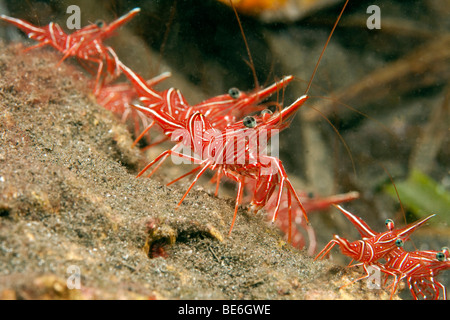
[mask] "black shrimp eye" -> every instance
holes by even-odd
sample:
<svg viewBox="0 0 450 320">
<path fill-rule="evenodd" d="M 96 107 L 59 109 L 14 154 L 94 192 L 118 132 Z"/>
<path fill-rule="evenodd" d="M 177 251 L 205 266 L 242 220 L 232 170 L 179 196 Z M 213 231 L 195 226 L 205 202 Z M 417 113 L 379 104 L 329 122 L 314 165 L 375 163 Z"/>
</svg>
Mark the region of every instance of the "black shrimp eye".
<svg viewBox="0 0 450 320">
<path fill-rule="evenodd" d="M 402 247 L 404 244 L 403 240 L 402 239 L 398 239 L 395 241 L 395 245 L 398 247 Z"/>
<path fill-rule="evenodd" d="M 105 22 L 102 20 L 97 20 L 95 23 L 96 26 L 100 28 L 103 28 L 105 26 Z"/>
<path fill-rule="evenodd" d="M 243 121 L 244 126 L 248 127 L 249 128 L 253 128 L 255 127 L 257 123 L 256 124 L 256 120 L 255 118 L 251 116 L 248 116 L 244 118 Z"/>
<path fill-rule="evenodd" d="M 234 88 L 229 89 L 228 94 L 234 99 L 238 99 L 240 96 L 240 90 L 236 88 L 232 87 Z"/>
<path fill-rule="evenodd" d="M 439 261 L 445 261 L 446 258 L 444 253 L 442 252 L 438 252 L 436 255 L 436 259 Z"/>
</svg>

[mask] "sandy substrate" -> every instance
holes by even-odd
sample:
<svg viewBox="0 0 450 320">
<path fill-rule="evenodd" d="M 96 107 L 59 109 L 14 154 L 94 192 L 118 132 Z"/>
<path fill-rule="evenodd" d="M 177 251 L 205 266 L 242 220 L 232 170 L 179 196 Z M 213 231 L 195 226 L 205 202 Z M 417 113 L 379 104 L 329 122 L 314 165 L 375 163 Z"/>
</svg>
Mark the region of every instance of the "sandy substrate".
<svg viewBox="0 0 450 320">
<path fill-rule="evenodd" d="M 346 269 L 327 262 L 314 262 L 312 258 L 286 244 L 276 228 L 267 224 L 261 216 L 251 214 L 241 207 L 232 235 L 228 236 L 235 199 L 215 196 L 195 187 L 178 210 L 174 208 L 186 189 L 186 182 L 167 187 L 157 179 L 135 179 L 136 174 L 146 161 L 137 149 L 131 149 L 132 139 L 130 133 L 110 112 L 97 105 L 92 97 L 88 79 L 69 61 L 57 66 L 60 56 L 50 50 L 37 50 L 25 55 L 22 46 L 6 46 L 2 44 L 0 56 L 0 298 L 25 299 L 136 299 L 140 298 L 167 299 L 385 299 L 390 296 L 383 290 L 368 290 L 364 281 L 338 291 L 340 286 L 361 275 L 360 271 Z M 71 274 L 69 266 L 75 266 L 81 272 L 81 289 L 68 290 L 66 283 Z"/>
</svg>

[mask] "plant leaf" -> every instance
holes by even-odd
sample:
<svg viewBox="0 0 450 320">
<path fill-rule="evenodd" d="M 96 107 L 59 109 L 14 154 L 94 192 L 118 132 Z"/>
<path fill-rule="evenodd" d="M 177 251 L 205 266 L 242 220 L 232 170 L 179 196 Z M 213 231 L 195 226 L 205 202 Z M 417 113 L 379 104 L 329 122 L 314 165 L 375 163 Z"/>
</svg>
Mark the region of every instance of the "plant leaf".
<svg viewBox="0 0 450 320">
<path fill-rule="evenodd" d="M 431 178 L 422 172 L 416 169 L 413 169 L 408 179 L 395 184 L 397 188 L 402 204 L 421 218 L 435 213 L 439 216 L 438 220 L 443 221 L 450 225 L 450 193 L 445 190 L 444 188 Z M 391 185 L 387 185 L 384 189 L 384 191 L 396 199 L 398 199 L 394 187 Z"/>
</svg>

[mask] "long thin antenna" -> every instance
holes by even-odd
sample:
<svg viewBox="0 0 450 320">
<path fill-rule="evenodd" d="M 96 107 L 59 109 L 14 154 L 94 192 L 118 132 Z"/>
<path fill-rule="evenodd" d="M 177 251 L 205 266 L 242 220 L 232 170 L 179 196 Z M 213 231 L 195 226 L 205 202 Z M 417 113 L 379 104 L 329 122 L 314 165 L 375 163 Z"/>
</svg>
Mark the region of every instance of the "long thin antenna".
<svg viewBox="0 0 450 320">
<path fill-rule="evenodd" d="M 256 73 L 255 67 L 250 50 L 240 19 L 232 0 L 229 0 L 231 6 L 237 19 L 242 36 L 244 41 L 249 59 L 249 61 L 252 72 L 254 79 L 255 84 L 255 88 L 259 88 L 259 84 Z"/>
<path fill-rule="evenodd" d="M 177 3 L 176 0 L 175 0 L 171 8 L 168 22 L 166 24 L 166 29 L 164 33 L 162 43 L 160 47 L 159 58 L 158 57 L 157 70 L 159 71 L 160 69 L 162 60 L 164 55 L 165 47 L 167 43 L 170 31 L 176 12 L 176 7 Z"/>
<path fill-rule="evenodd" d="M 386 168 L 380 163 L 378 163 L 383 169 L 389 177 L 391 182 L 393 186 L 397 197 L 400 205 L 404 220 L 405 224 L 407 224 L 406 215 L 405 211 L 400 198 L 398 190 L 394 182 L 393 178 Z"/>
<path fill-rule="evenodd" d="M 328 123 L 333 129 L 343 144 L 350 158 L 352 165 L 353 171 L 356 177 L 357 173 L 356 168 L 353 157 L 352 156 L 351 151 L 348 145 L 345 141 L 341 134 L 340 135 L 339 131 L 325 115 L 318 109 L 314 107 L 310 106 L 309 107 L 311 108 L 317 112 L 318 112 L 320 116 L 328 122 Z"/>
<path fill-rule="evenodd" d="M 305 96 L 309 91 L 311 86 L 321 60 L 328 45 L 333 34 L 335 29 L 336 29 L 337 25 L 340 20 L 347 5 L 349 1 L 350 0 L 347 0 L 344 5 L 332 29 L 331 33 L 330 33 L 326 42 L 319 57 L 315 67 L 312 75 L 308 84 L 307 88 L 305 92 Z"/>
</svg>

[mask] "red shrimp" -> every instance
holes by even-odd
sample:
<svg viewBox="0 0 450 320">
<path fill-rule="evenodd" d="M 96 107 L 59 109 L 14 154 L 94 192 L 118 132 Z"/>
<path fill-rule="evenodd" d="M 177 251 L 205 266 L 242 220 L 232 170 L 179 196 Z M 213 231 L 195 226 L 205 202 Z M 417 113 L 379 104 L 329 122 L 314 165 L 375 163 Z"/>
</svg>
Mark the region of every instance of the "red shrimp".
<svg viewBox="0 0 450 320">
<path fill-rule="evenodd" d="M 365 275 L 344 286 L 344 287 L 362 279 L 369 277 L 371 275 L 367 269 L 368 266 L 378 266 L 377 261 L 385 257 L 396 248 L 403 246 L 404 241 L 408 239 L 412 232 L 421 226 L 431 218 L 435 216 L 434 214 L 398 230 L 394 230 L 392 219 L 385 220 L 388 227 L 388 231 L 378 233 L 374 231 L 361 219 L 338 205 L 333 205 L 337 208 L 347 217 L 358 230 L 363 239 L 351 242 L 336 235 L 319 253 L 315 259 L 323 258 L 328 255 L 331 250 L 335 245 L 339 245 L 342 253 L 353 259 L 348 266 L 358 266 L 362 265 L 367 275 Z M 351 265 L 355 259 L 358 263 Z"/>
<path fill-rule="evenodd" d="M 440 251 L 427 250 L 429 251 L 417 251 L 407 252 L 402 248 L 403 243 L 392 250 L 384 256 L 386 263 L 376 261 L 372 264 L 386 274 L 395 277 L 392 285 L 391 300 L 401 280 L 406 278 L 408 286 L 414 298 L 418 299 L 417 295 L 420 294 L 426 298 L 424 291 L 432 290 L 429 295 L 437 299 L 439 298 L 439 288 L 442 288 L 444 300 L 446 299 L 446 291 L 444 286 L 439 282 L 435 280 L 435 276 L 441 271 L 450 268 L 450 263 L 448 260 L 450 254 L 447 246 Z M 372 230 L 363 220 L 338 207 L 357 229 L 363 239 L 376 237 L 377 233 Z M 387 219 L 385 223 L 389 231 L 394 231 L 394 223 L 391 219 Z M 382 166 L 385 171 L 389 176 L 399 197 L 398 192 L 391 175 L 386 169 Z"/>
<path fill-rule="evenodd" d="M 406 279 L 410 291 L 414 299 L 418 300 L 418 295 L 422 295 L 426 300 L 429 296 L 434 299 L 439 299 L 440 288 L 442 291 L 443 300 L 446 300 L 446 289 L 444 285 L 436 280 L 436 276 L 442 271 L 450 268 L 449 254 L 448 248 L 445 247 L 440 251 L 429 250 L 425 251 L 414 251 L 410 252 L 406 251 L 402 248 L 396 248 L 387 255 L 387 262 L 380 267 L 381 271 L 389 275 L 394 276 L 394 281 L 392 285 L 391 299 L 401 280 Z M 430 291 L 428 297 L 425 292 Z"/>
<path fill-rule="evenodd" d="M 194 185 L 207 169 L 218 170 L 220 174 L 238 183 L 238 190 L 233 218 L 230 229 L 230 234 L 237 215 L 237 211 L 242 199 L 243 188 L 248 179 L 255 180 L 256 188 L 252 200 L 252 205 L 257 203 L 258 206 L 269 199 L 278 186 L 277 200 L 273 214 L 273 222 L 279 212 L 284 189 L 286 188 L 289 206 L 293 195 L 307 220 L 306 213 L 297 194 L 288 178 L 281 161 L 277 158 L 264 154 L 266 145 L 261 145 L 261 136 L 268 140 L 275 131 L 282 130 L 288 126 L 292 117 L 301 105 L 307 100 L 308 96 L 302 96 L 291 105 L 273 115 L 269 112 L 264 112 L 260 115 L 246 117 L 222 131 L 215 129 L 204 115 L 198 112 L 193 114 L 185 121 L 178 121 L 169 115 L 154 109 L 136 105 L 136 108 L 150 116 L 163 128 L 166 135 L 172 136 L 172 140 L 181 141 L 173 148 L 162 153 L 145 167 L 138 175 L 140 176 L 158 161 L 164 161 L 169 156 L 176 156 L 200 165 L 183 177 L 193 173 L 199 171 L 178 205 L 180 205 Z M 175 149 L 181 144 L 193 150 L 194 155 L 180 153 Z M 239 146 L 235 147 L 236 140 Z"/>
<path fill-rule="evenodd" d="M 104 64 L 106 63 L 107 74 L 115 77 L 119 76 L 120 72 L 118 65 L 119 60 L 116 54 L 112 48 L 103 44 L 103 40 L 111 36 L 114 31 L 133 18 L 140 10 L 140 8 L 136 8 L 121 17 L 108 24 L 100 20 L 94 24 L 91 24 L 68 35 L 62 29 L 57 23 L 50 22 L 47 26 L 41 28 L 33 25 L 23 20 L 4 15 L 0 15 L 0 19 L 8 22 L 14 25 L 27 34 L 29 38 L 40 42 L 39 43 L 26 49 L 29 50 L 48 45 L 63 53 L 64 55 L 60 62 L 71 56 L 94 63 L 98 65 L 96 75 L 95 88 L 94 93 L 98 93 L 102 84 L 100 83 Z"/>
<path fill-rule="evenodd" d="M 149 84 L 145 82 L 141 76 L 122 63 L 118 63 L 122 71 L 132 83 L 142 104 L 146 107 L 153 108 L 171 115 L 174 119 L 182 121 L 188 118 L 193 114 L 197 112 L 201 113 L 208 118 L 212 126 L 217 129 L 222 130 L 228 125 L 234 123 L 248 113 L 260 110 L 265 107 L 258 106 L 258 103 L 262 101 L 286 85 L 293 80 L 294 76 L 287 76 L 271 85 L 265 88 L 259 89 L 249 93 L 242 92 L 235 88 L 231 88 L 227 94 L 220 95 L 206 100 L 196 105 L 190 106 L 179 90 L 172 88 L 159 92 L 153 89 Z M 153 121 L 139 136 L 135 141 L 134 145 L 156 124 Z"/>
</svg>

